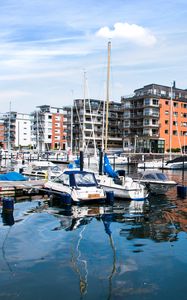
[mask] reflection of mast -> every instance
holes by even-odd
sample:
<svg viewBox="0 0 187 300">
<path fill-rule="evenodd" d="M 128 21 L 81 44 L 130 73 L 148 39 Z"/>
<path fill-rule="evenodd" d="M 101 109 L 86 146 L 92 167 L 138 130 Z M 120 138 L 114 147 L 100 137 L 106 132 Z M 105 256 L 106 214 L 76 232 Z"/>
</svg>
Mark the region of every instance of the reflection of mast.
<svg viewBox="0 0 187 300">
<path fill-rule="evenodd" d="M 113 267 L 111 273 L 109 277 L 109 292 L 108 299 L 112 298 L 111 297 L 112 291 L 112 280 L 114 273 L 115 275 L 116 269 L 116 251 L 115 249 L 113 240 L 111 235 L 109 235 L 110 242 L 111 248 L 113 252 Z"/>
<path fill-rule="evenodd" d="M 112 291 L 112 280 L 114 273 L 115 275 L 116 269 L 116 251 L 112 237 L 111 233 L 112 233 L 110 229 L 110 224 L 112 220 L 113 215 L 111 214 L 107 214 L 109 215 L 103 215 L 102 218 L 105 228 L 105 232 L 108 234 L 111 248 L 113 253 L 113 265 L 111 273 L 109 277 L 108 276 L 109 282 L 109 294 L 107 300 L 111 299 Z"/>
<path fill-rule="evenodd" d="M 81 297 L 87 293 L 87 284 L 88 286 L 87 280 L 88 272 L 87 265 L 87 261 L 82 259 L 81 258 L 81 252 L 79 248 L 80 247 L 80 243 L 82 239 L 82 235 L 86 227 L 86 225 L 85 225 L 80 232 L 79 237 L 78 244 L 77 242 L 76 250 L 78 254 L 76 258 L 73 254 L 72 252 L 72 260 L 73 266 L 76 272 L 78 273 L 79 277 L 80 285 L 80 289 Z M 84 276 L 81 272 L 81 265 L 83 265 L 82 270 L 84 269 L 84 271 L 85 275 Z"/>
</svg>

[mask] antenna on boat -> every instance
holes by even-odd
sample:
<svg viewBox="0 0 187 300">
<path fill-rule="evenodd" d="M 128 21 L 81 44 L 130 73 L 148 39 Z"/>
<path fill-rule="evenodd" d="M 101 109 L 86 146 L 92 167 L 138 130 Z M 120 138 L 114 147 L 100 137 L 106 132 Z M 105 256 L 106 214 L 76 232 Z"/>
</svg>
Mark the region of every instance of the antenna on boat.
<svg viewBox="0 0 187 300">
<path fill-rule="evenodd" d="M 109 91 L 110 75 L 110 63 L 111 47 L 111 41 L 109 41 L 108 44 L 108 55 L 107 72 L 107 82 L 106 99 L 106 117 L 105 134 L 105 147 L 104 149 L 106 154 L 107 150 L 108 134 L 108 118 L 109 102 Z"/>
</svg>

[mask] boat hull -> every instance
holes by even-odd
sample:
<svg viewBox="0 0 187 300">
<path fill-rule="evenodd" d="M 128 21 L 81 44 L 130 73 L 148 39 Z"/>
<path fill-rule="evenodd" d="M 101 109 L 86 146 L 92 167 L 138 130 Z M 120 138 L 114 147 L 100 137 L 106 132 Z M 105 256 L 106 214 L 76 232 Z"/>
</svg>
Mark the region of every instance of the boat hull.
<svg viewBox="0 0 187 300">
<path fill-rule="evenodd" d="M 113 191 L 114 195 L 114 197 L 123 199 L 134 200 L 144 200 L 148 197 L 148 193 L 146 188 L 141 184 L 137 182 L 132 181 L 132 179 L 128 178 L 129 179 L 121 178 L 121 183 L 117 184 L 114 179 L 105 175 L 102 175 L 99 182 L 100 184 L 106 192 L 111 191 Z"/>
</svg>

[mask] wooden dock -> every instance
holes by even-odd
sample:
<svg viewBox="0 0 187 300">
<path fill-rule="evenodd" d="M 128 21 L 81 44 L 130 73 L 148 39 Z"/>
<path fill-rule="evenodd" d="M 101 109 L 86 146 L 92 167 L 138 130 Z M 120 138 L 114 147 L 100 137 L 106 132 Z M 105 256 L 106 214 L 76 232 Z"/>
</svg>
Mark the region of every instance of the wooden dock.
<svg viewBox="0 0 187 300">
<path fill-rule="evenodd" d="M 34 193 L 34 190 L 41 189 L 42 189 L 45 181 L 43 178 L 42 180 L 38 180 L 20 181 L 0 181 L 0 196 L 7 195 L 15 196 L 20 195 L 28 194 L 30 193 Z"/>
</svg>

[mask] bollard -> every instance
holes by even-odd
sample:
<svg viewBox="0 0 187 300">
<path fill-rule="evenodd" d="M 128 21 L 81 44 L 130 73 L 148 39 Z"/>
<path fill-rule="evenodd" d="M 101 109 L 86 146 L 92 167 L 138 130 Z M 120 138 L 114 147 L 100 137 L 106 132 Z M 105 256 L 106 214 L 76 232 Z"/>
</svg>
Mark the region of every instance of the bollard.
<svg viewBox="0 0 187 300">
<path fill-rule="evenodd" d="M 106 200 L 109 204 L 113 204 L 114 202 L 114 192 L 112 191 L 107 191 L 106 194 Z"/>
<path fill-rule="evenodd" d="M 63 204 L 67 205 L 71 205 L 72 204 L 72 200 L 71 195 L 67 194 L 63 194 L 62 197 Z"/>
<path fill-rule="evenodd" d="M 6 212 L 13 212 L 14 208 L 14 200 L 11 198 L 5 197 L 7 198 L 3 198 L 3 211 Z"/>
<path fill-rule="evenodd" d="M 182 198 L 185 198 L 187 193 L 187 187 L 183 185 L 178 185 L 177 188 L 177 195 Z"/>
</svg>

